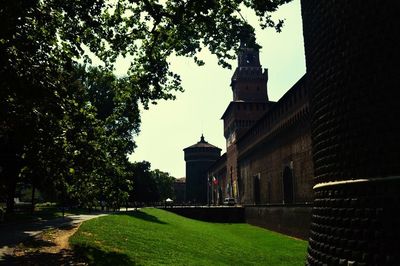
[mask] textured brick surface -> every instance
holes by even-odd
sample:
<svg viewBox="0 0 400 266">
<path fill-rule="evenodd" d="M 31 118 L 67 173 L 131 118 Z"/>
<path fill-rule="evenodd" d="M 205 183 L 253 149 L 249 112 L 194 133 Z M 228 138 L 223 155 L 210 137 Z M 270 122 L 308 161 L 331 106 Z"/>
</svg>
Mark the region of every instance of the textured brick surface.
<svg viewBox="0 0 400 266">
<path fill-rule="evenodd" d="M 348 262 L 355 262 L 359 265 L 399 265 L 400 259 L 399 255 L 400 219 L 396 214 L 400 212 L 400 183 L 395 181 L 385 181 L 383 179 L 375 182 L 366 182 L 362 183 L 331 186 L 316 189 L 309 243 L 308 254 L 308 264 L 317 265 L 324 263 L 329 265 L 338 264 L 341 260 L 346 266 Z"/>
<path fill-rule="evenodd" d="M 312 123 L 312 135 L 314 143 L 314 157 L 316 181 L 321 182 L 370 177 L 383 177 L 400 173 L 400 122 L 400 104 L 397 96 L 400 78 L 399 43 L 396 39 L 399 28 L 399 1 L 360 1 L 302 1 L 307 72 L 309 76 L 308 80 L 311 97 Z"/>
<path fill-rule="evenodd" d="M 308 258 L 309 265 L 400 265 L 398 252 L 400 223 L 394 214 L 399 212 L 399 179 L 389 179 L 390 176 L 400 176 L 400 107 L 397 95 L 400 81 L 400 53 L 398 40 L 400 5 L 398 1 L 374 1 L 370 0 L 332 1 L 302 0 L 302 9 L 308 83 L 311 97 L 310 104 L 312 123 L 313 157 L 316 183 L 357 179 L 382 180 L 362 183 L 350 183 L 321 187 L 315 190 L 315 207 L 312 220 Z"/>
<path fill-rule="evenodd" d="M 283 182 L 283 173 L 285 168 L 288 167 L 292 170 L 293 176 L 293 201 L 299 203 L 309 202 L 313 200 L 312 185 L 313 187 L 313 168 L 311 152 L 311 142 L 310 119 L 308 108 L 308 97 L 305 77 L 302 77 L 290 90 L 241 138 L 237 141 L 238 157 L 238 165 L 240 181 L 239 183 L 240 199 L 243 204 L 259 204 L 284 203 Z M 255 198 L 256 194 L 255 181 L 256 176 L 259 178 L 259 203 Z"/>
<path fill-rule="evenodd" d="M 174 207 L 172 208 L 163 208 L 166 210 L 174 213 L 188 218 L 200 220 L 208 222 L 231 223 L 245 223 L 245 215 L 244 208 L 240 207 L 213 207 L 209 208 L 205 207 Z"/>
<path fill-rule="evenodd" d="M 262 227 L 285 234 L 299 238 L 303 239 L 307 239 L 309 236 L 310 223 L 311 215 L 311 207 L 307 206 L 297 206 L 294 205 L 290 206 L 245 206 L 245 213 L 246 223 Z"/>
</svg>

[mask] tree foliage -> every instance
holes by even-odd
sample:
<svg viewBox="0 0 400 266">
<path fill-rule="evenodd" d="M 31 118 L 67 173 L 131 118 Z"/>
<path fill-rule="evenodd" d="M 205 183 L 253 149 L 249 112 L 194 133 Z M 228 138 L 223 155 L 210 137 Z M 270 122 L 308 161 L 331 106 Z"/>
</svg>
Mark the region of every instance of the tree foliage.
<svg viewBox="0 0 400 266">
<path fill-rule="evenodd" d="M 146 161 L 131 163 L 129 167 L 128 167 L 130 175 L 131 180 L 134 185 L 128 201 L 143 204 L 148 204 L 160 202 L 165 200 L 168 198 L 173 198 L 174 194 L 173 187 L 174 177 L 170 176 L 169 173 L 163 172 L 157 169 L 151 171 L 151 164 Z"/>
<path fill-rule="evenodd" d="M 115 205 L 126 199 L 131 185 L 127 180 L 127 163 L 126 154 L 133 151 L 135 146 L 132 135 L 138 133 L 140 122 L 138 106 L 141 102 L 146 109 L 150 103 L 160 99 L 174 99 L 174 91 L 182 91 L 179 74 L 170 71 L 168 59 L 172 54 L 192 57 L 198 65 L 204 64 L 195 54 L 205 47 L 217 56 L 220 64 L 229 68 L 228 60 L 234 58 L 240 40 L 255 46 L 254 29 L 241 16 L 241 9 L 245 6 L 254 9 L 262 25 L 274 27 L 279 31 L 282 25 L 282 20 L 274 22 L 269 14 L 290 0 L 143 0 L 106 0 L 69 1 L 55 0 L 5 0 L 0 2 L 0 15 L 2 22 L 0 29 L 0 167 L 0 185 L 8 191 L 8 210 L 12 210 L 12 202 L 17 180 L 28 180 L 34 185 L 53 190 L 64 198 L 70 198 L 82 203 L 95 202 L 100 196 Z M 125 77 L 117 78 L 112 73 L 118 59 L 127 56 L 131 59 L 131 65 Z M 102 62 L 100 67 L 92 68 L 88 50 Z"/>
</svg>

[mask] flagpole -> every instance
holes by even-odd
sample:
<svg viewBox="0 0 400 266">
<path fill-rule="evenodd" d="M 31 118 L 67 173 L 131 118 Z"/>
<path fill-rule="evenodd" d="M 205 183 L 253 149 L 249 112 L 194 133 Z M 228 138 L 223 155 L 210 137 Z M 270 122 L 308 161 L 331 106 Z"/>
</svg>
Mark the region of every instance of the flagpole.
<svg viewBox="0 0 400 266">
<path fill-rule="evenodd" d="M 211 204 L 214 205 L 214 185 L 215 184 L 211 183 L 210 192 L 210 206 Z"/>
<path fill-rule="evenodd" d="M 209 203 L 209 195 L 210 185 L 209 176 L 207 176 L 207 205 L 210 206 Z"/>
</svg>

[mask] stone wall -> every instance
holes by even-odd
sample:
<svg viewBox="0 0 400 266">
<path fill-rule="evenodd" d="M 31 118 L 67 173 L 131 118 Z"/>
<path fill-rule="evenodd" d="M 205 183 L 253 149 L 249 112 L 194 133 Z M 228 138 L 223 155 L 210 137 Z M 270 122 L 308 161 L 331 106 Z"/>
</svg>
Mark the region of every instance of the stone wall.
<svg viewBox="0 0 400 266">
<path fill-rule="evenodd" d="M 305 132 L 299 132 L 301 127 L 288 131 L 259 146 L 253 153 L 240 160 L 240 168 L 242 181 L 241 192 L 241 202 L 244 204 L 250 204 L 285 203 L 284 197 L 283 178 L 285 169 L 290 169 L 293 180 L 293 195 L 292 202 L 296 202 L 301 203 L 313 201 L 312 191 L 313 181 L 313 174 L 311 150 L 311 140 L 310 135 Z M 255 202 L 255 178 L 259 178 L 259 189 L 260 197 L 259 202 Z M 290 203 L 286 199 L 286 203 Z"/>
<path fill-rule="evenodd" d="M 231 207 L 173 207 L 161 208 L 163 209 L 188 218 L 209 222 L 230 223 L 247 223 L 295 237 L 303 239 L 307 239 L 309 234 L 309 230 L 311 215 L 311 207 L 306 205 L 301 205 L 296 205 L 286 206 L 281 205 L 259 206 Z"/>
<path fill-rule="evenodd" d="M 193 204 L 207 204 L 207 170 L 215 161 L 208 161 L 204 160 L 202 161 L 186 161 L 186 187 L 185 202 L 189 202 Z"/>
<path fill-rule="evenodd" d="M 240 207 L 173 207 L 169 208 L 163 208 L 163 209 L 188 218 L 209 222 L 230 223 L 244 223 L 245 221 L 244 212 L 244 208 Z"/>
<path fill-rule="evenodd" d="M 240 202 L 244 204 L 299 203 L 311 202 L 313 198 L 313 168 L 311 148 L 310 120 L 308 106 L 307 87 L 306 89 L 304 76 L 292 89 L 287 92 L 255 126 L 251 128 L 245 136 L 238 141 L 238 159 Z"/>
<path fill-rule="evenodd" d="M 315 169 L 315 198 L 308 252 L 308 265 L 400 265 L 399 247 L 400 231 L 400 219 L 396 216 L 400 211 L 400 125 L 399 121 L 400 113 L 398 94 L 400 79 L 400 42 L 396 32 L 400 31 L 400 5 L 398 1 L 381 1 L 363 0 L 339 1 L 301 0 L 302 10 L 307 73 L 310 92 L 311 127 L 313 143 L 313 158 Z"/>
<path fill-rule="evenodd" d="M 295 237 L 303 239 L 308 239 L 310 224 L 312 207 L 305 205 L 296 205 L 286 206 L 278 205 L 272 206 L 245 206 L 245 218 L 247 223 Z"/>
</svg>

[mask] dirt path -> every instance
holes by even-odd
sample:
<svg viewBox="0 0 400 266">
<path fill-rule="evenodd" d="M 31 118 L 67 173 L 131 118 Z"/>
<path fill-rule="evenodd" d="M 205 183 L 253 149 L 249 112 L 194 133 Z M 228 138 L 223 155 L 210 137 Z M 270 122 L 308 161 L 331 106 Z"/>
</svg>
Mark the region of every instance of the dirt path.
<svg viewBox="0 0 400 266">
<path fill-rule="evenodd" d="M 85 263 L 80 261 L 74 254 L 69 245 L 68 239 L 79 229 L 80 224 L 75 224 L 75 225 L 54 229 L 50 229 L 43 232 L 24 242 L 17 245 L 12 252 L 12 254 L 6 256 L 5 260 L 0 264 L 7 265 L 88 265 Z"/>
<path fill-rule="evenodd" d="M 50 229 L 59 228 L 67 228 L 68 226 L 72 227 L 77 225 L 84 221 L 106 215 L 109 213 L 95 213 L 91 214 L 87 214 L 71 215 L 50 220 L 41 220 L 33 222 L 24 223 L 18 224 L 12 224 L 0 225 L 0 266 L 4 258 L 11 254 L 9 250 L 12 250 L 20 243 L 24 242 L 29 239 L 31 239 L 37 235 L 47 231 Z"/>
<path fill-rule="evenodd" d="M 56 245 L 56 252 L 58 252 L 64 249 L 70 249 L 69 240 L 69 239 L 78 229 L 80 225 L 79 223 L 79 225 L 69 230 L 65 230 L 63 231 L 59 230 L 58 234 L 56 234 L 54 238 L 54 242 Z"/>
</svg>

